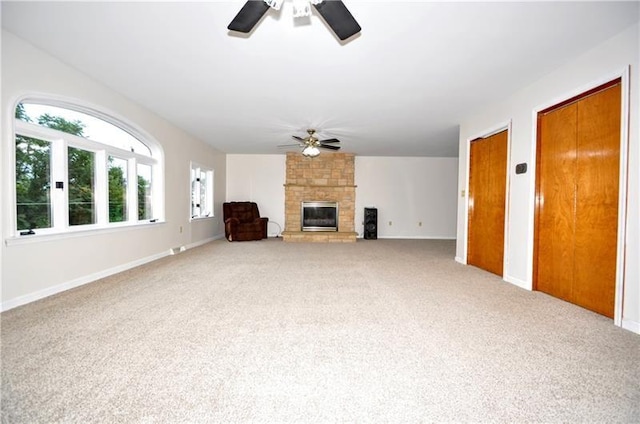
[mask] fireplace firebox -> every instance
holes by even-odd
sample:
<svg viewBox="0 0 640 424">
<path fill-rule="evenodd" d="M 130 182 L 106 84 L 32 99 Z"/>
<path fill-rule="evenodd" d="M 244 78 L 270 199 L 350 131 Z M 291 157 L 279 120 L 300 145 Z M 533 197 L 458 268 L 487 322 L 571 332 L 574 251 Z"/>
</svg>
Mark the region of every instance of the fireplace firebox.
<svg viewBox="0 0 640 424">
<path fill-rule="evenodd" d="M 301 202 L 301 231 L 338 231 L 338 202 L 318 201 L 312 202 Z"/>
</svg>

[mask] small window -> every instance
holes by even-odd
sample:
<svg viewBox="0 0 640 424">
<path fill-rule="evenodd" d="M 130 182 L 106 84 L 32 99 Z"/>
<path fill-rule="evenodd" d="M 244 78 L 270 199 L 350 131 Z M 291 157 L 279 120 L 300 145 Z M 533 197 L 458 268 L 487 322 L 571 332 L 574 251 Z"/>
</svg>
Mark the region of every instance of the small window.
<svg viewBox="0 0 640 424">
<path fill-rule="evenodd" d="M 213 211 L 213 170 L 206 168 L 192 162 L 191 169 L 191 218 L 194 219 L 214 216 Z"/>
<path fill-rule="evenodd" d="M 56 233 L 85 228 L 98 228 L 116 224 L 145 222 L 158 220 L 158 211 L 162 209 L 154 188 L 154 180 L 161 176 L 161 167 L 151 148 L 132 133 L 142 133 L 126 124 L 101 112 L 67 102 L 50 100 L 40 101 L 26 99 L 16 105 L 14 122 L 15 134 L 15 148 L 16 232 L 21 235 Z"/>
</svg>

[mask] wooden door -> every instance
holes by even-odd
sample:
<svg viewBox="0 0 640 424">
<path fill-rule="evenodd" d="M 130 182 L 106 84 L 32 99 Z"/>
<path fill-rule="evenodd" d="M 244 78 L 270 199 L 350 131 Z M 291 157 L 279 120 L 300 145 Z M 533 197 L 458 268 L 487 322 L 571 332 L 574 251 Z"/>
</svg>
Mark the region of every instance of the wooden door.
<svg viewBox="0 0 640 424">
<path fill-rule="evenodd" d="M 543 134 L 543 145 L 538 150 L 538 179 L 537 202 L 538 206 L 537 223 L 537 269 L 538 277 L 536 289 L 570 302 L 572 298 L 574 245 L 575 235 L 574 209 L 576 162 L 577 105 L 573 104 L 546 115 L 539 123 L 539 134 Z"/>
<path fill-rule="evenodd" d="M 508 137 L 506 130 L 489 137 L 472 141 L 470 148 L 468 235 L 468 248 L 467 263 L 501 276 L 503 275 L 506 184 Z"/>
<path fill-rule="evenodd" d="M 614 313 L 615 281 L 616 270 L 620 141 L 621 87 L 619 83 L 607 85 L 563 106 L 541 113 L 539 117 L 537 178 L 536 187 L 536 211 L 534 283 L 536 289 L 612 318 Z"/>
</svg>

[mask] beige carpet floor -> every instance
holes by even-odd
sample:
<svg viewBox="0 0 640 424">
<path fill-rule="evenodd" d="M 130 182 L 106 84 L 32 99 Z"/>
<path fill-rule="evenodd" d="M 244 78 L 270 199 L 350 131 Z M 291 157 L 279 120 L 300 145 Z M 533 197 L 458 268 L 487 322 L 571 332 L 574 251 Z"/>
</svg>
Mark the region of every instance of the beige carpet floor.
<svg viewBox="0 0 640 424">
<path fill-rule="evenodd" d="M 405 240 L 360 241 L 349 244 L 293 244 L 271 239 L 258 242 L 215 242 L 7 312 L 1 318 L 2 421 L 7 423 L 96 422 L 151 423 L 251 422 L 264 423 L 384 422 L 403 423 L 426 422 L 640 422 L 640 336 L 614 326 L 611 320 L 543 294 L 519 289 L 488 273 L 455 263 L 453 241 Z"/>
</svg>

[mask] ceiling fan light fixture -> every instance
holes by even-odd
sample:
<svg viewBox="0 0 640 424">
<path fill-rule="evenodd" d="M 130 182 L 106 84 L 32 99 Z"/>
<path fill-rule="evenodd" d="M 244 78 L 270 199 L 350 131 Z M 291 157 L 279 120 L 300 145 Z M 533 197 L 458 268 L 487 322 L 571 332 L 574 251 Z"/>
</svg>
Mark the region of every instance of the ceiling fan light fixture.
<svg viewBox="0 0 640 424">
<path fill-rule="evenodd" d="M 276 10 L 280 10 L 281 7 L 284 1 L 285 0 L 263 0 L 267 5 Z"/>
<path fill-rule="evenodd" d="M 305 147 L 302 151 L 302 155 L 306 157 L 310 157 L 311 158 L 316 157 L 320 154 L 320 150 L 316 147 L 312 145 L 310 145 Z"/>
<path fill-rule="evenodd" d="M 354 18 L 341 0 L 293 0 L 294 6 L 294 17 L 309 17 L 312 13 L 312 7 L 321 16 L 337 37 L 341 40 L 345 40 L 350 37 L 361 31 L 361 27 Z M 247 0 L 244 5 L 230 23 L 227 28 L 231 31 L 237 31 L 243 33 L 250 33 L 270 8 L 277 10 L 281 9 L 284 0 Z"/>
<path fill-rule="evenodd" d="M 293 17 L 296 18 L 303 17 L 307 17 L 311 15 L 311 5 L 309 0 L 293 0 Z"/>
</svg>

